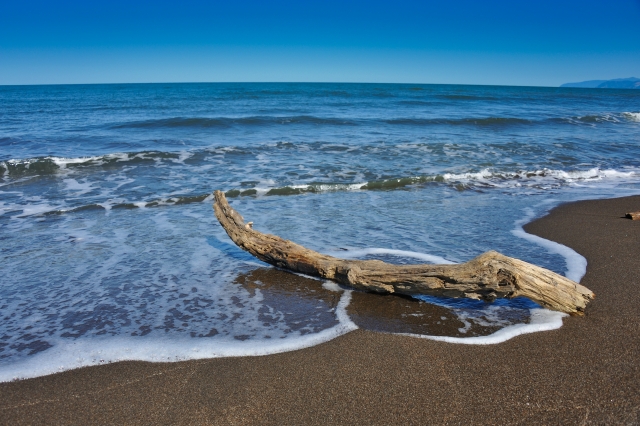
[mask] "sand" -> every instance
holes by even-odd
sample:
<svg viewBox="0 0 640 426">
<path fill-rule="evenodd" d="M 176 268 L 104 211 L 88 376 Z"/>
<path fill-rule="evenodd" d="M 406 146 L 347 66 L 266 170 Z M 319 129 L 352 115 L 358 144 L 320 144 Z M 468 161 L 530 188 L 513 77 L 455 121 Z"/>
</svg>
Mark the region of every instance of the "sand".
<svg viewBox="0 0 640 426">
<path fill-rule="evenodd" d="M 128 362 L 85 368 L 28 380 L 0 384 L 0 424 L 54 423 L 59 424 L 155 423 L 188 424 L 619 424 L 640 424 L 640 222 L 623 218 L 625 212 L 640 210 L 640 196 L 567 204 L 553 210 L 551 214 L 524 227 L 528 232 L 568 245 L 589 259 L 588 270 L 581 282 L 597 294 L 584 317 L 566 317 L 562 329 L 519 336 L 502 344 L 485 346 L 460 345 L 359 330 L 312 348 L 270 356 L 217 359 L 160 364 Z"/>
</svg>

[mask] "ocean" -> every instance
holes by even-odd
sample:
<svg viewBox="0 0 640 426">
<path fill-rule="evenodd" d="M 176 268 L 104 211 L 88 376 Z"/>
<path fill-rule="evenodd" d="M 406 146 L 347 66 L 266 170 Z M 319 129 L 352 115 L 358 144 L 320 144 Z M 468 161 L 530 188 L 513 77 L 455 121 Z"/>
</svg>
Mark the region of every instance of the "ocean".
<svg viewBox="0 0 640 426">
<path fill-rule="evenodd" d="M 268 266 L 234 246 L 216 220 L 211 207 L 213 190 L 224 190 L 232 206 L 260 231 L 275 234 L 323 253 L 346 258 L 378 259 L 393 263 L 463 262 L 492 249 L 581 280 L 587 261 L 570 248 L 524 233 L 522 225 L 566 201 L 640 194 L 640 91 L 619 90 L 445 85 L 375 84 L 200 84 L 0 86 L 0 381 L 32 377 L 79 367 L 123 360 L 171 361 L 226 356 L 263 355 L 316 345 L 358 328 L 471 345 L 498 343 L 521 334 L 561 327 L 563 317 L 522 298 L 488 303 L 463 299 L 369 295 Z"/>
</svg>

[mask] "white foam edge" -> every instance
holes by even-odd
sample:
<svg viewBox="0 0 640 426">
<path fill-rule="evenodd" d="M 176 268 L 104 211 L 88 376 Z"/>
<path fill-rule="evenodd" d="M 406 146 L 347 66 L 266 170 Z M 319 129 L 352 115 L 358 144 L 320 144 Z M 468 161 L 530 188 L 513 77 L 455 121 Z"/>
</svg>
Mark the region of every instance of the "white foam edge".
<svg viewBox="0 0 640 426">
<path fill-rule="evenodd" d="M 324 283 L 323 281 L 322 287 L 327 290 L 335 292 L 339 292 L 343 290 L 338 284 L 332 281 L 325 281 Z"/>
<path fill-rule="evenodd" d="M 351 300 L 351 290 L 345 290 L 336 306 L 335 314 L 339 324 L 316 333 L 282 339 L 250 341 L 181 338 L 183 339 L 133 337 L 105 338 L 101 339 L 89 338 L 60 343 L 49 349 L 22 361 L 6 364 L 0 367 L 0 382 L 5 382 L 43 376 L 78 368 L 122 361 L 172 362 L 188 360 L 248 356 L 262 356 L 292 351 L 314 346 L 334 339 L 358 328 L 345 311 Z"/>
<path fill-rule="evenodd" d="M 409 257 L 418 259 L 435 264 L 455 264 L 456 262 L 451 261 L 439 256 L 423 253 L 411 251 L 381 248 L 374 248 L 352 249 L 347 248 L 346 250 L 337 250 L 325 252 L 325 253 L 330 255 L 349 259 L 368 255 L 383 254 L 387 254 L 402 257 Z"/>
<path fill-rule="evenodd" d="M 515 228 L 510 232 L 516 237 L 521 238 L 545 248 L 550 253 L 557 254 L 564 257 L 566 266 L 565 276 L 570 279 L 579 283 L 586 273 L 587 263 L 587 259 L 571 248 L 559 243 L 534 235 L 528 233 L 521 227 L 535 217 L 532 209 L 527 207 L 525 217 L 515 222 Z"/>
<path fill-rule="evenodd" d="M 562 327 L 563 323 L 562 318 L 569 315 L 564 313 L 552 311 L 545 309 L 530 309 L 531 314 L 530 323 L 526 324 L 517 324 L 505 327 L 487 336 L 463 337 L 439 336 L 424 335 L 408 333 L 393 333 L 399 335 L 432 340 L 458 344 L 488 345 L 502 343 L 514 337 L 525 334 L 558 329 Z"/>
</svg>

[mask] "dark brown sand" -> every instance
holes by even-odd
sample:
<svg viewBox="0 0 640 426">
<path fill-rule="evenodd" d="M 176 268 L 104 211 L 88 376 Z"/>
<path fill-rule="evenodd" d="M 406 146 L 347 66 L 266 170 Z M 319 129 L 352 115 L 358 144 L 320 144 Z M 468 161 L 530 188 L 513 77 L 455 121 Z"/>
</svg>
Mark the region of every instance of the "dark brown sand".
<svg viewBox="0 0 640 426">
<path fill-rule="evenodd" d="M 625 212 L 640 210 L 640 197 L 563 204 L 549 215 L 524 227 L 527 231 L 569 246 L 588 258 L 588 271 L 582 282 L 596 293 L 596 300 L 588 307 L 586 316 L 566 318 L 562 329 L 520 336 L 499 345 L 477 346 L 452 344 L 359 330 L 312 348 L 272 356 L 218 359 L 161 364 L 128 362 L 85 368 L 40 378 L 0 384 L 0 424 L 152 424 L 161 423 L 198 424 L 614 424 L 640 424 L 640 222 L 622 218 Z"/>
</svg>

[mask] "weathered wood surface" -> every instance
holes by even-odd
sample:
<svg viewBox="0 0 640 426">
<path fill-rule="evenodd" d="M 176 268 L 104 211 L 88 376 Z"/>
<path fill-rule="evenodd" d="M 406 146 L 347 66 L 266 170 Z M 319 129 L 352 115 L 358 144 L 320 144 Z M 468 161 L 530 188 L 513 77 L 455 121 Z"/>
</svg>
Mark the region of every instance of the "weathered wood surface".
<svg viewBox="0 0 640 426">
<path fill-rule="evenodd" d="M 640 211 L 635 211 L 637 212 L 631 212 L 626 214 L 626 217 L 633 220 L 640 220 Z"/>
<path fill-rule="evenodd" d="M 245 224 L 243 217 L 229 205 L 223 192 L 215 191 L 214 211 L 217 218 L 233 242 L 259 259 L 277 267 L 314 276 L 325 278 L 356 289 L 380 293 L 395 293 L 407 295 L 423 294 L 473 298 L 490 301 L 500 297 L 510 298 L 524 296 L 549 309 L 576 315 L 582 315 L 587 304 L 595 296 L 589 289 L 567 278 L 548 270 L 514 258 L 508 257 L 494 251 L 487 252 L 465 263 L 450 265 L 421 264 L 417 265 L 395 265 L 376 260 L 346 260 L 322 254 L 274 235 L 264 234 L 252 228 L 252 222 Z"/>
</svg>

